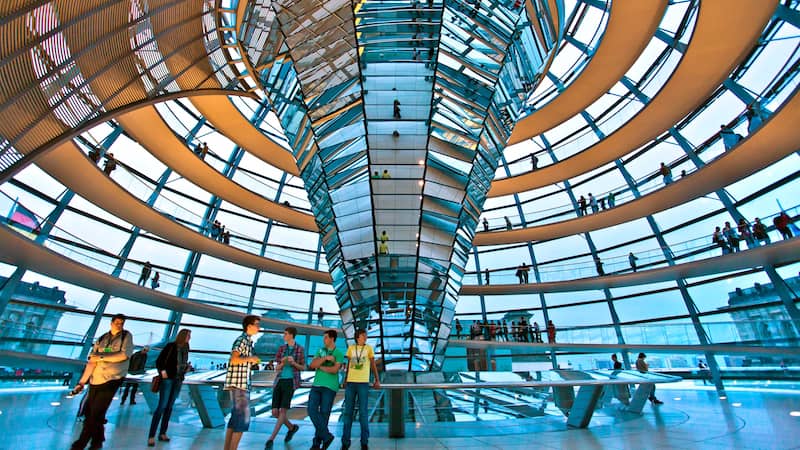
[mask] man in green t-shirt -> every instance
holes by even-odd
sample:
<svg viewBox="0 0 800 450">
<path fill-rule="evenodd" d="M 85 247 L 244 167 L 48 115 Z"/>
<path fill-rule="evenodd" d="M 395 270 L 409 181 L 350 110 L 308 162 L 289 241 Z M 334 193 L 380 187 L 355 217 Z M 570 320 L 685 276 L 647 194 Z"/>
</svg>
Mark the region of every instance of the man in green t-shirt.
<svg viewBox="0 0 800 450">
<path fill-rule="evenodd" d="M 366 343 L 368 337 L 365 329 L 358 329 L 355 334 L 356 344 L 349 346 L 346 355 L 348 360 L 347 364 L 345 386 L 345 400 L 343 410 L 343 421 L 342 450 L 348 450 L 350 446 L 350 441 L 356 398 L 358 399 L 360 423 L 361 441 L 361 450 L 367 450 L 368 446 L 369 431 L 368 426 L 369 422 L 368 405 L 369 383 L 370 373 L 374 374 L 373 388 L 380 388 L 379 379 L 375 362 L 373 348 Z"/>
<path fill-rule="evenodd" d="M 312 449 L 327 449 L 333 441 L 334 437 L 327 427 L 335 396 L 339 388 L 339 381 L 338 372 L 344 360 L 344 353 L 336 347 L 337 331 L 328 329 L 323 336 L 324 346 L 317 351 L 309 367 L 316 370 L 308 401 L 308 414 L 315 428 L 315 435 L 313 441 Z"/>
</svg>

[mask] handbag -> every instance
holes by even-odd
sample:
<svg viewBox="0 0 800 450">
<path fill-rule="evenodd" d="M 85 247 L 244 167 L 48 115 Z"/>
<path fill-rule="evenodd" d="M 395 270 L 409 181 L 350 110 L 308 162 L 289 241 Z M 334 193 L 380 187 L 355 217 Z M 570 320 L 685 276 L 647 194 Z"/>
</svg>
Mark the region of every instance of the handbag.
<svg viewBox="0 0 800 450">
<path fill-rule="evenodd" d="M 150 388 L 151 392 L 155 393 L 159 392 L 162 379 L 160 375 L 155 375 L 152 379 Z"/>
<path fill-rule="evenodd" d="M 162 378 L 160 374 L 156 374 L 152 379 L 150 388 L 152 393 L 158 393 L 160 389 L 160 385 L 162 380 Z M 167 355 L 166 359 L 169 359 L 170 354 L 174 351 L 174 347 L 172 347 Z"/>
</svg>

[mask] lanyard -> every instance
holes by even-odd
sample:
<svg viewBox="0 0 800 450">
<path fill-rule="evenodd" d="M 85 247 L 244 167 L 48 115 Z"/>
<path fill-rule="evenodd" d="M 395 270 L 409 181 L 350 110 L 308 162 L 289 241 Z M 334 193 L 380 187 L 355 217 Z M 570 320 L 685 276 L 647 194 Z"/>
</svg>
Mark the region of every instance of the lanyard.
<svg viewBox="0 0 800 450">
<path fill-rule="evenodd" d="M 360 346 L 356 345 L 356 348 L 354 352 L 355 353 L 355 357 L 357 364 L 362 364 L 363 362 L 361 361 L 366 345 L 362 346 L 360 352 L 358 348 Z"/>
</svg>

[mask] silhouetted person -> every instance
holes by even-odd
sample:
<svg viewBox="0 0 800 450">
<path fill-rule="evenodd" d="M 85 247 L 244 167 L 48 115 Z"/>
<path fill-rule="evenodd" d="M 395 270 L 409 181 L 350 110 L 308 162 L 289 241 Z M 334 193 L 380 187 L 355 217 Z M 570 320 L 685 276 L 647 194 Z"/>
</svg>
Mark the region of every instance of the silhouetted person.
<svg viewBox="0 0 800 450">
<path fill-rule="evenodd" d="M 649 364 L 645 361 L 646 355 L 643 353 L 639 353 L 638 358 L 636 362 L 636 368 L 639 372 L 643 373 L 647 373 L 649 370 Z M 654 404 L 658 405 L 664 403 L 659 400 L 655 397 L 655 385 L 653 384 L 652 390 L 648 399 Z"/>
<path fill-rule="evenodd" d="M 151 281 L 151 288 L 153 289 L 157 289 L 160 285 L 160 281 L 159 283 L 160 277 L 160 272 L 156 271 Z"/>
<path fill-rule="evenodd" d="M 548 342 L 551 343 L 555 343 L 556 341 L 556 328 L 552 320 L 549 320 L 546 329 L 548 337 Z"/>
<path fill-rule="evenodd" d="M 147 355 L 149 348 L 147 345 L 140 350 L 134 353 L 130 358 L 129 369 L 128 373 L 133 375 L 144 374 L 147 360 Z M 120 404 L 123 406 L 130 393 L 130 405 L 136 405 L 135 397 L 138 390 L 139 384 L 138 382 L 132 382 L 128 381 L 124 385 L 123 391 L 121 397 Z"/>
<path fill-rule="evenodd" d="M 628 256 L 629 263 L 633 272 L 637 272 L 637 263 L 638 257 L 636 257 L 631 251 Z"/>
<path fill-rule="evenodd" d="M 712 236 L 712 242 L 719 246 L 723 255 L 730 252 L 727 242 L 719 226 L 717 226 Z"/>
<path fill-rule="evenodd" d="M 393 117 L 396 119 L 401 119 L 400 103 L 399 100 L 395 99 L 393 103 Z"/>
<path fill-rule="evenodd" d="M 109 175 L 116 169 L 117 165 L 116 159 L 114 158 L 113 153 L 108 153 L 105 160 L 104 167 L 104 174 Z"/>
<path fill-rule="evenodd" d="M 506 216 L 504 216 L 504 218 L 506 226 L 506 230 L 512 230 L 512 224 L 508 217 Z"/>
<path fill-rule="evenodd" d="M 579 215 L 581 216 L 585 216 L 587 212 L 587 202 L 584 196 L 582 195 L 581 195 L 578 201 L 579 207 Z"/>
<path fill-rule="evenodd" d="M 99 163 L 101 156 L 101 152 L 99 148 L 95 147 L 93 147 L 88 153 L 89 158 L 96 164 Z"/>
<path fill-rule="evenodd" d="M 144 286 L 147 281 L 150 277 L 152 269 L 152 265 L 151 265 L 150 261 L 146 261 L 142 268 L 139 280 L 137 282 L 138 285 L 140 285 Z"/>
<path fill-rule="evenodd" d="M 791 221 L 790 217 L 784 212 L 782 212 L 772 220 L 775 227 L 781 234 L 783 239 L 789 239 L 793 237 L 793 235 L 789 225 Z"/>
<path fill-rule="evenodd" d="M 761 222 L 759 218 L 755 218 L 753 226 L 753 236 L 755 240 L 759 242 L 763 241 L 767 244 L 771 243 L 767 230 L 766 226 Z"/>
<path fill-rule="evenodd" d="M 487 218 L 484 217 L 482 222 L 483 224 L 484 233 L 489 231 L 489 224 Z"/>
<path fill-rule="evenodd" d="M 732 252 L 736 252 L 740 251 L 740 247 L 739 243 L 740 241 L 740 237 L 737 232 L 735 227 L 731 226 L 730 222 L 726 221 L 723 230 L 723 234 L 727 241 L 728 245 Z"/>
<path fill-rule="evenodd" d="M 753 236 L 750 225 L 744 218 L 740 218 L 738 225 L 738 231 L 740 238 L 746 241 L 748 247 L 752 247 L 756 244 L 753 239 Z"/>
<path fill-rule="evenodd" d="M 663 178 L 663 181 L 665 185 L 667 185 L 671 184 L 673 180 L 671 170 L 668 166 L 664 165 L 666 164 L 662 162 L 660 164 L 659 172 Z"/>
<path fill-rule="evenodd" d="M 595 197 L 593 197 L 592 193 L 588 193 L 588 201 L 593 213 L 597 213 L 599 210 L 597 201 Z"/>
<path fill-rule="evenodd" d="M 604 269 L 603 268 L 603 264 L 600 258 L 596 256 L 595 258 L 594 256 L 594 261 L 598 275 L 602 276 L 605 275 Z"/>
<path fill-rule="evenodd" d="M 615 370 L 621 370 L 622 368 L 622 364 L 618 359 L 616 354 L 612 354 L 611 357 L 612 362 L 614 371 Z"/>
</svg>

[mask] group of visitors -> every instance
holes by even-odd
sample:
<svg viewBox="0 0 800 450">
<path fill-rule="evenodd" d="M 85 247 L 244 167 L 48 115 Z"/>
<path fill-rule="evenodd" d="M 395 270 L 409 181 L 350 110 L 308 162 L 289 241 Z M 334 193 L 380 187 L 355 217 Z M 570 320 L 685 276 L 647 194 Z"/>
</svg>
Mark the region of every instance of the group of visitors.
<svg viewBox="0 0 800 450">
<path fill-rule="evenodd" d="M 366 330 L 356 330 L 356 343 L 343 352 L 336 347 L 337 331 L 328 329 L 323 335 L 323 345 L 314 355 L 308 368 L 316 371 L 308 402 L 308 414 L 315 428 L 315 432 L 312 449 L 327 449 L 335 439 L 327 427 L 335 396 L 339 389 L 339 371 L 344 364 L 345 370 L 342 449 L 350 448 L 352 424 L 357 404 L 360 418 L 360 441 L 362 450 L 368 448 L 369 430 L 368 398 L 370 387 L 376 388 L 380 386 L 373 348 L 366 343 L 367 337 Z M 144 373 L 149 347 L 145 347 L 135 354 L 132 334 L 124 328 L 126 317 L 120 313 L 112 317 L 110 331 L 102 335 L 94 345 L 86 367 L 71 395 L 78 395 L 88 384 L 89 390 L 83 407 L 84 423 L 78 439 L 71 446 L 71 450 L 103 448 L 105 415 L 115 395 L 128 373 Z M 259 316 L 249 315 L 242 320 L 243 333 L 234 341 L 227 367 L 224 389 L 230 393 L 232 407 L 225 438 L 224 449 L 237 449 L 243 432 L 249 430 L 250 410 L 251 368 L 262 361 L 254 353 L 253 336 L 261 330 Z M 191 368 L 188 358 L 191 330 L 181 329 L 174 341 L 167 344 L 160 352 L 155 364 L 160 377 L 158 405 L 153 414 L 146 444 L 151 448 L 159 441 L 166 442 L 171 441 L 167 433 L 173 406 L 180 392 L 185 375 Z M 294 392 L 300 385 L 300 372 L 306 368 L 304 348 L 296 342 L 297 329 L 288 326 L 283 332 L 284 344 L 279 347 L 274 359 L 276 375 L 272 397 L 272 414 L 277 420 L 264 448 L 270 449 L 282 427 L 288 428 L 284 440 L 288 443 L 299 429 L 299 425 L 290 421 L 287 415 Z M 130 396 L 130 405 L 135 404 L 137 383 L 127 383 L 122 395 L 122 404 Z"/>
<path fill-rule="evenodd" d="M 721 250 L 722 254 L 737 252 L 741 250 L 741 241 L 745 241 L 748 247 L 754 247 L 762 243 L 770 244 L 771 242 L 766 225 L 761 222 L 760 218 L 755 218 L 752 226 L 742 217 L 736 226 L 731 225 L 730 221 L 725 222 L 722 228 L 717 226 L 712 234 L 712 243 L 716 244 Z M 791 218 L 784 212 L 782 212 L 773 219 L 773 224 L 778 232 L 779 231 L 783 239 L 789 239 L 793 237 L 793 233 L 791 229 Z"/>
<path fill-rule="evenodd" d="M 377 172 L 379 171 L 374 171 L 372 177 L 372 179 L 391 179 L 391 175 L 387 169 L 384 169 L 382 173 Z"/>
<path fill-rule="evenodd" d="M 530 325 L 524 316 L 517 322 L 511 320 L 510 326 L 505 319 L 493 321 L 491 320 L 475 321 L 470 324 L 469 335 L 469 339 L 473 340 L 480 338 L 484 340 L 513 342 L 519 342 L 542 343 L 542 333 L 539 324 L 535 321 Z M 556 328 L 552 320 L 549 320 L 546 327 L 546 331 L 548 339 L 548 343 L 555 343 L 556 333 Z M 454 322 L 457 338 L 461 338 L 463 331 L 463 326 L 458 318 Z"/>
<path fill-rule="evenodd" d="M 138 285 L 145 286 L 147 281 L 150 280 L 151 289 L 157 289 L 160 285 L 160 274 L 157 270 L 151 279 L 150 277 L 152 270 L 152 265 L 150 261 L 146 261 L 142 268 L 140 276 L 137 282 Z"/>
<path fill-rule="evenodd" d="M 592 193 L 588 193 L 588 199 L 582 195 L 578 198 L 578 216 L 584 216 L 588 214 L 588 210 L 590 207 L 593 213 L 597 213 L 601 210 L 604 210 L 612 208 L 616 206 L 616 195 L 613 191 L 608 193 L 605 197 L 598 198 L 594 197 Z"/>
<path fill-rule="evenodd" d="M 123 328 L 127 317 L 122 314 L 117 314 L 112 317 L 109 332 L 102 334 L 93 346 L 87 364 L 71 395 L 77 395 L 88 385 L 89 389 L 81 410 L 84 420 L 82 429 L 78 438 L 71 446 L 72 450 L 84 449 L 88 444 L 92 450 L 102 448 L 105 436 L 106 413 L 118 389 L 128 374 L 143 373 L 146 364 L 149 347 L 145 347 L 135 354 L 132 334 Z M 174 342 L 169 342 L 159 354 L 155 364 L 161 379 L 159 386 L 159 403 L 153 414 L 148 437 L 148 446 L 154 446 L 157 432 L 159 441 L 170 441 L 167 431 L 173 406 L 181 387 L 184 377 L 190 366 L 188 360 L 190 329 L 181 329 Z M 128 383 L 123 391 L 121 404 L 125 403 L 130 391 L 130 404 L 134 405 L 138 386 L 134 383 Z"/>
<path fill-rule="evenodd" d="M 515 274 L 518 279 L 520 284 L 526 284 L 530 281 L 528 276 L 530 268 L 528 266 L 524 261 L 520 266 L 517 267 Z M 487 282 L 488 285 L 488 279 Z"/>
<path fill-rule="evenodd" d="M 112 152 L 107 152 L 105 156 L 103 171 L 106 175 L 110 175 L 117 167 L 117 162 Z M 98 147 L 93 147 L 88 153 L 89 158 L 96 164 L 98 164 L 101 158 L 102 150 Z"/>
<path fill-rule="evenodd" d="M 368 398 L 370 386 L 380 388 L 374 352 L 371 346 L 366 343 L 367 335 L 365 330 L 361 329 L 355 332 L 356 343 L 348 347 L 345 353 L 336 347 L 337 331 L 326 330 L 323 337 L 323 346 L 314 355 L 308 368 L 316 370 L 308 400 L 308 414 L 315 428 L 312 449 L 327 449 L 335 439 L 327 426 L 335 397 L 339 389 L 339 371 L 344 364 L 346 376 L 344 384 L 345 398 L 342 416 L 343 427 L 341 449 L 350 449 L 352 425 L 357 403 L 360 417 L 360 441 L 362 450 L 368 449 L 369 429 Z M 243 333 L 234 342 L 226 376 L 225 388 L 231 395 L 232 410 L 226 433 L 224 450 L 237 449 L 243 433 L 249 429 L 250 417 L 249 393 L 251 386 L 251 365 L 260 363 L 260 359 L 254 355 L 252 336 L 259 332 L 259 316 L 248 315 L 243 319 Z M 273 448 L 275 439 L 283 426 L 288 429 L 283 441 L 289 442 L 299 429 L 299 425 L 290 421 L 287 415 L 294 392 L 300 385 L 300 372 L 306 368 L 304 348 L 296 342 L 297 329 L 288 326 L 283 333 L 284 344 L 280 346 L 274 359 L 276 374 L 272 397 L 272 414 L 277 420 L 272 432 L 265 445 L 265 449 Z"/>
<path fill-rule="evenodd" d="M 215 219 L 211 226 L 210 230 L 210 234 L 211 238 L 220 242 L 224 244 L 230 244 L 230 233 L 222 223 Z"/>
</svg>

